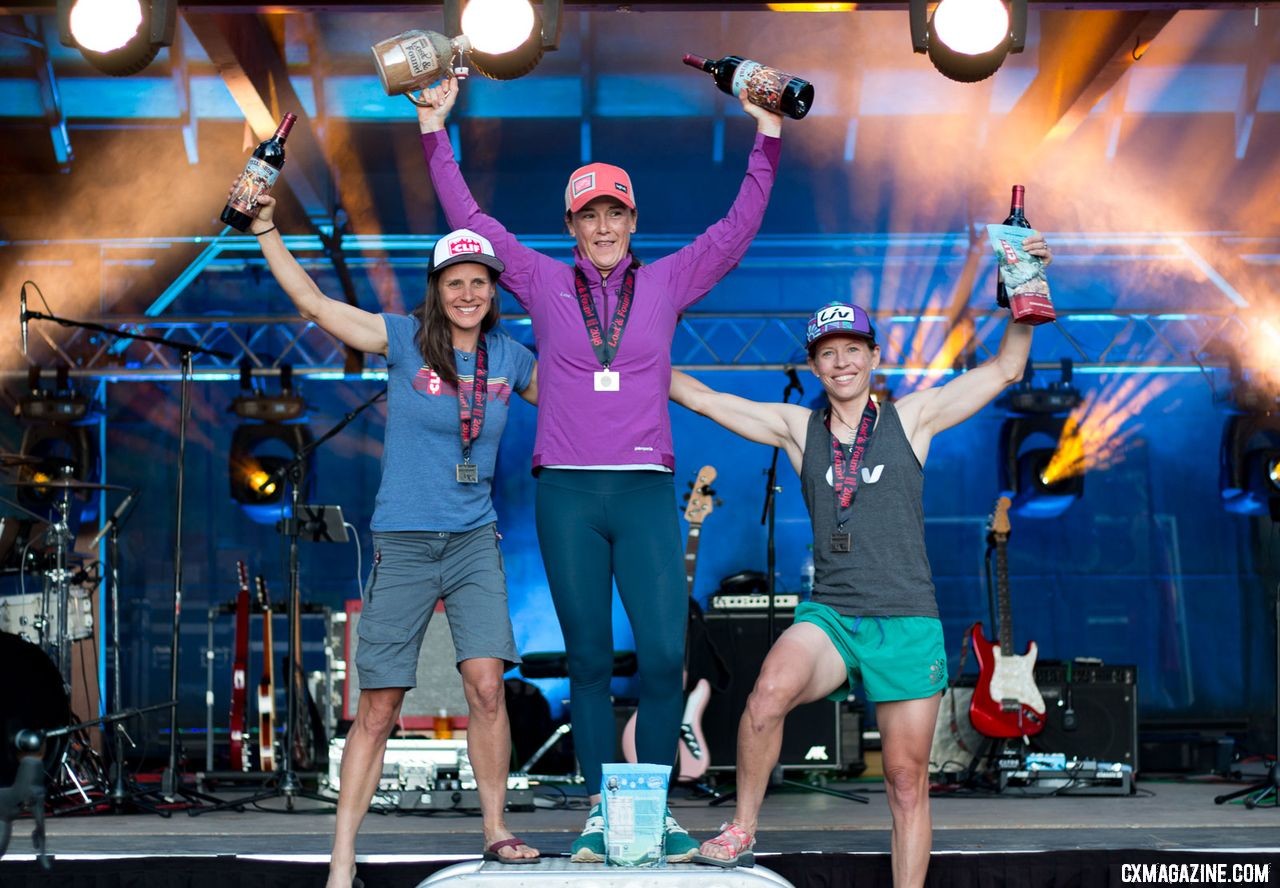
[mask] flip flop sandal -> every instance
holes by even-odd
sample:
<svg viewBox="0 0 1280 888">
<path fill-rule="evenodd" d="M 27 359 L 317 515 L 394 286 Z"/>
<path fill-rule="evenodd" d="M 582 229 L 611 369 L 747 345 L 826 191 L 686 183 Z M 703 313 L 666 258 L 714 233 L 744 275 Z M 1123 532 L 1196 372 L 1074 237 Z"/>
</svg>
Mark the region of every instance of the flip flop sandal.
<svg viewBox="0 0 1280 888">
<path fill-rule="evenodd" d="M 511 838 L 498 841 L 490 845 L 483 853 L 483 860 L 509 865 L 523 865 L 539 863 L 541 856 L 527 857 L 512 857 L 500 855 L 500 851 L 504 848 L 517 848 L 523 846 L 528 847 L 526 842 L 514 836 Z"/>
<path fill-rule="evenodd" d="M 731 852 L 731 856 L 727 858 L 716 857 L 705 855 L 700 852 L 693 855 L 692 862 L 725 868 L 742 867 L 753 867 L 755 838 L 736 824 L 728 823 L 721 826 L 721 833 L 716 837 L 707 841 L 703 845 L 713 845 Z"/>
</svg>

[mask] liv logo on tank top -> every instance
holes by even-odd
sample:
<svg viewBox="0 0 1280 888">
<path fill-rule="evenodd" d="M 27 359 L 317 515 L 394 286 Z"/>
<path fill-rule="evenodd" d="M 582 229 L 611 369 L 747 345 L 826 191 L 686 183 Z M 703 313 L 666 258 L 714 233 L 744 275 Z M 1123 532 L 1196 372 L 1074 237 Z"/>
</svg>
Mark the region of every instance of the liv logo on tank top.
<svg viewBox="0 0 1280 888">
<path fill-rule="evenodd" d="M 880 479 L 884 468 L 884 464 L 879 464 L 872 468 L 862 467 L 860 473 L 862 482 L 866 484 L 876 484 Z M 833 470 L 829 468 L 826 475 L 826 480 L 828 484 L 834 487 L 833 474 Z"/>
</svg>

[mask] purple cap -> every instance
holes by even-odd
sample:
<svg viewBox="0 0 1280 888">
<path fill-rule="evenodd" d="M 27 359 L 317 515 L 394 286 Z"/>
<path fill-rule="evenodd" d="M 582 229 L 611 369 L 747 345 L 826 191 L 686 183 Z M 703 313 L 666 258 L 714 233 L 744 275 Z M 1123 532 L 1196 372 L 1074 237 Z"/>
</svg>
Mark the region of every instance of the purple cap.
<svg viewBox="0 0 1280 888">
<path fill-rule="evenodd" d="M 808 321 L 806 339 L 806 346 L 810 349 L 820 340 L 831 335 L 843 334 L 863 338 L 875 346 L 876 334 L 867 312 L 859 306 L 837 302 L 831 302 L 816 311 Z"/>
</svg>

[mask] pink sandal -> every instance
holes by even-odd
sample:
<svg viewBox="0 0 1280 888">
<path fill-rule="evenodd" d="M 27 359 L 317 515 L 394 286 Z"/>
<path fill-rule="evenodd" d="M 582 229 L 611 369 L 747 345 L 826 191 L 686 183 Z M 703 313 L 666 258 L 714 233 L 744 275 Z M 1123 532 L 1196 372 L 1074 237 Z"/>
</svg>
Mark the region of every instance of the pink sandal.
<svg viewBox="0 0 1280 888">
<path fill-rule="evenodd" d="M 716 837 L 706 841 L 692 858 L 693 862 L 725 868 L 754 866 L 754 857 L 753 850 L 756 838 L 735 823 L 726 823 L 721 826 L 721 833 Z M 729 851 L 731 856 L 724 858 L 706 855 L 702 852 L 708 845 Z"/>
</svg>

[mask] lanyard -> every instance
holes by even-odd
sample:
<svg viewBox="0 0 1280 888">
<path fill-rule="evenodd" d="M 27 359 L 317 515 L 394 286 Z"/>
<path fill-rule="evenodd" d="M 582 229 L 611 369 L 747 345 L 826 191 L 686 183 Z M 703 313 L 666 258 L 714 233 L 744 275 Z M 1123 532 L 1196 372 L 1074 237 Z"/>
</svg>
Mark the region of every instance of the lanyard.
<svg viewBox="0 0 1280 888">
<path fill-rule="evenodd" d="M 480 435 L 484 420 L 487 403 L 487 351 L 485 334 L 481 331 L 477 345 L 474 377 L 471 389 L 471 401 L 469 405 L 459 375 L 457 389 L 459 405 L 459 420 L 463 462 L 469 462 L 472 444 Z"/>
<path fill-rule="evenodd" d="M 585 276 L 581 270 L 575 267 L 575 285 L 579 305 L 590 341 L 597 358 L 603 368 L 608 370 L 616 354 L 633 305 L 636 272 L 634 264 L 627 269 L 624 277 L 617 306 L 608 327 L 607 337 L 602 329 L 600 316 L 597 312 Z M 607 292 L 605 298 L 607 307 Z"/>
<path fill-rule="evenodd" d="M 877 416 L 877 409 L 874 399 L 868 398 L 847 463 L 843 446 L 835 434 L 831 435 L 833 450 L 833 485 L 835 489 L 836 517 L 837 525 L 842 529 L 848 520 L 858 485 L 858 471 L 869 441 Z"/>
</svg>

